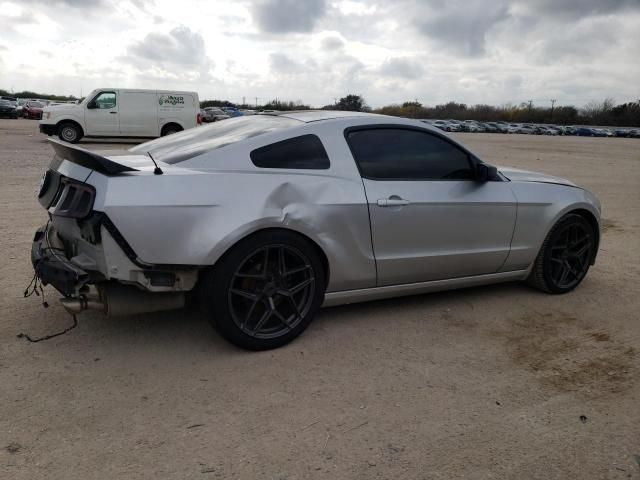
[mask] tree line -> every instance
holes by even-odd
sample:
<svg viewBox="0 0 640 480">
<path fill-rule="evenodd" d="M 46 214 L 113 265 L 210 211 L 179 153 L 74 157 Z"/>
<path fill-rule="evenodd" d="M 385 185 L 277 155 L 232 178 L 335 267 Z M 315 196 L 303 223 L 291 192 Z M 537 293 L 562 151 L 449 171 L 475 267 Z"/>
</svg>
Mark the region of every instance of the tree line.
<svg viewBox="0 0 640 480">
<path fill-rule="evenodd" d="M 417 101 L 408 101 L 401 104 L 393 104 L 372 110 L 361 95 L 349 94 L 333 103 L 320 108 L 328 110 L 361 111 L 410 118 L 416 118 L 491 121 L 501 121 L 517 123 L 550 123 L 564 125 L 598 125 L 621 126 L 640 126 L 640 100 L 616 105 L 612 99 L 608 98 L 600 102 L 593 101 L 580 108 L 570 105 L 545 107 L 535 105 L 531 102 L 524 102 L 518 105 L 508 104 L 497 106 L 484 104 L 468 105 L 463 103 L 449 102 L 432 106 L 424 105 Z M 210 100 L 201 102 L 201 106 L 234 106 L 240 108 L 263 110 L 300 110 L 313 108 L 300 101 L 287 101 L 273 100 L 263 105 L 238 105 L 226 100 Z"/>
<path fill-rule="evenodd" d="M 17 98 L 24 98 L 39 99 L 57 101 L 76 101 L 80 99 L 72 95 L 68 96 L 48 94 L 39 93 L 30 91 L 11 92 L 1 89 L 0 90 L 0 96 L 5 96 Z"/>
<path fill-rule="evenodd" d="M 600 102 L 591 102 L 581 108 L 570 106 L 540 107 L 530 103 L 522 103 L 518 105 L 507 104 L 500 106 L 495 106 L 483 104 L 469 105 L 462 103 L 451 102 L 433 106 L 425 106 L 415 101 L 411 101 L 400 104 L 389 105 L 376 110 L 375 113 L 413 118 L 454 119 L 459 120 L 498 121 L 521 123 L 550 123 L 564 125 L 597 125 L 620 126 L 640 126 L 640 100 L 616 105 L 612 99 L 606 99 Z"/>
<path fill-rule="evenodd" d="M 468 105 L 464 103 L 450 102 L 433 106 L 424 105 L 417 101 L 407 101 L 401 104 L 392 104 L 376 109 L 370 109 L 362 95 L 348 94 L 333 103 L 320 108 L 329 110 L 362 111 L 411 118 L 448 119 L 461 120 L 500 121 L 520 123 L 551 123 L 565 125 L 579 125 L 640 126 L 640 101 L 617 104 L 610 97 L 600 101 L 593 101 L 580 108 L 571 105 L 542 107 L 535 105 L 531 102 L 524 102 L 518 105 L 508 104 L 497 106 L 484 104 Z M 212 106 L 219 107 L 234 107 L 242 109 L 267 110 L 303 110 L 313 108 L 300 100 L 294 101 L 286 101 L 275 99 L 261 105 L 239 104 L 226 100 L 214 100 L 201 101 L 201 108 Z M 74 101 L 79 99 L 74 96 L 64 96 L 25 91 L 13 93 L 0 89 L 0 95 L 22 98 L 36 98 L 59 101 Z"/>
</svg>

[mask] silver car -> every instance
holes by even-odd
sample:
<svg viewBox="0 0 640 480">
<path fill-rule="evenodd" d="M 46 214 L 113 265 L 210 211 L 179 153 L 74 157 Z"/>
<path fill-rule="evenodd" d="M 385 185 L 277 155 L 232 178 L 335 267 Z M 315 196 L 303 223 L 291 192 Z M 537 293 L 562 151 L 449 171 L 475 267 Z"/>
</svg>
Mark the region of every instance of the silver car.
<svg viewBox="0 0 640 480">
<path fill-rule="evenodd" d="M 160 138 L 121 152 L 94 153 L 51 139 L 55 154 L 38 193 L 40 204 L 48 210 L 50 221 L 36 232 L 31 256 L 37 277 L 63 293 L 62 303 L 73 314 L 89 308 L 113 315 L 181 308 L 187 298 L 196 297 L 220 333 L 236 345 L 253 350 L 278 347 L 298 336 L 310 323 L 320 307 L 507 281 L 525 281 L 548 293 L 568 293 L 580 283 L 595 260 L 600 236 L 600 204 L 593 194 L 567 180 L 538 173 L 491 166 L 439 130 L 419 121 L 370 114 L 326 111 L 309 111 L 239 117 Z"/>
</svg>

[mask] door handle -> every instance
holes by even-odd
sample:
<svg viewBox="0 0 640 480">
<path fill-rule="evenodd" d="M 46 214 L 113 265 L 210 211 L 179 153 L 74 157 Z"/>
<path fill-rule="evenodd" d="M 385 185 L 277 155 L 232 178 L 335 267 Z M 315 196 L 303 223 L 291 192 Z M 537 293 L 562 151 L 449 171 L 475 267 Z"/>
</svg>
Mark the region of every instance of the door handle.
<svg viewBox="0 0 640 480">
<path fill-rule="evenodd" d="M 108 112 L 111 114 L 117 114 L 117 111 L 110 111 L 112 112 Z"/>
<path fill-rule="evenodd" d="M 396 195 L 393 195 L 388 198 L 384 199 L 377 199 L 377 205 L 381 207 L 385 207 L 404 206 L 409 204 L 410 202 Z"/>
</svg>

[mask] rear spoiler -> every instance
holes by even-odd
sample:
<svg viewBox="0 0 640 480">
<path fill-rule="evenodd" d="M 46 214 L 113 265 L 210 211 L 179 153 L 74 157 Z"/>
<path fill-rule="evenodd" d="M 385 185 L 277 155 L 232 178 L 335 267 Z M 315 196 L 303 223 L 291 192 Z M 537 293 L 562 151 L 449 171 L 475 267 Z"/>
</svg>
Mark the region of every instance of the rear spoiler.
<svg viewBox="0 0 640 480">
<path fill-rule="evenodd" d="M 48 139 L 56 153 L 60 158 L 107 175 L 114 175 L 125 172 L 138 171 L 138 170 L 118 163 L 79 147 L 54 139 Z"/>
</svg>

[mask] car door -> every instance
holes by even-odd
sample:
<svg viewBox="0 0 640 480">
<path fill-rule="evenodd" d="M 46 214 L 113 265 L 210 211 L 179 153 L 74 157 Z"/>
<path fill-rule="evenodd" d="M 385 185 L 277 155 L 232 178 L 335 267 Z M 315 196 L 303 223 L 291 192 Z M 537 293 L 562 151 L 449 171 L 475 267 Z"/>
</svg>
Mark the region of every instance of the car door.
<svg viewBox="0 0 640 480">
<path fill-rule="evenodd" d="M 393 285 L 494 273 L 500 269 L 508 255 L 516 218 L 516 200 L 507 181 L 499 179 L 481 182 L 475 180 L 475 162 L 468 152 L 445 137 L 417 127 L 382 126 L 374 128 L 369 126 L 348 128 L 345 135 L 362 176 L 369 207 L 372 240 L 377 268 L 378 286 Z"/>
<path fill-rule="evenodd" d="M 158 121 L 158 103 L 155 91 L 128 91 L 124 90 L 119 92 L 118 101 L 118 111 L 120 135 L 127 136 L 151 137 L 157 136 L 159 132 Z"/>
<path fill-rule="evenodd" d="M 118 100 L 116 91 L 111 90 L 109 91 L 102 91 L 96 94 L 93 99 L 88 102 L 85 111 L 85 135 L 116 136 L 120 136 L 118 105 Z"/>
</svg>

